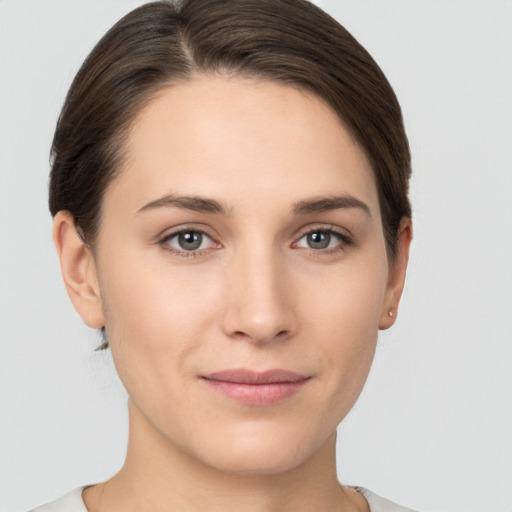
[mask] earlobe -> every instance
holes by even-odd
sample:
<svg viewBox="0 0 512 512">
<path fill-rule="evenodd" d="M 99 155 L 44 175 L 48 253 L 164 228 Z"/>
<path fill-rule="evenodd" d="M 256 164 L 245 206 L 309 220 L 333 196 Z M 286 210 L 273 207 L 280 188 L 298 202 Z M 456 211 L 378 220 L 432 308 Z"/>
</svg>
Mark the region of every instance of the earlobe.
<svg viewBox="0 0 512 512">
<path fill-rule="evenodd" d="M 384 330 L 392 326 L 396 320 L 398 308 L 404 285 L 409 255 L 410 246 L 412 239 L 412 226 L 411 219 L 407 217 L 403 217 L 400 224 L 397 237 L 397 252 L 394 260 L 390 265 L 389 275 L 387 288 L 379 325 L 379 329 Z"/>
<path fill-rule="evenodd" d="M 87 325 L 92 328 L 100 328 L 105 325 L 97 274 L 96 265 L 92 251 L 78 235 L 72 215 L 67 211 L 60 211 L 54 216 L 53 231 L 53 238 L 60 261 L 61 270 L 66 289 L 75 309 Z"/>
</svg>

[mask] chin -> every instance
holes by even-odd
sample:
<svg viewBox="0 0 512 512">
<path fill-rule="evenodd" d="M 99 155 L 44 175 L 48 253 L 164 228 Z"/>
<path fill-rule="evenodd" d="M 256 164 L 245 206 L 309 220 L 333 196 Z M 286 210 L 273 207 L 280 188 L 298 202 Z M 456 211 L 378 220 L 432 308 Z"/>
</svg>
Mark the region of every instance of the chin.
<svg viewBox="0 0 512 512">
<path fill-rule="evenodd" d="M 326 438 L 312 437 L 309 432 L 305 433 L 291 432 L 274 425 L 273 430 L 267 429 L 260 429 L 250 435 L 249 431 L 243 435 L 227 434 L 207 448 L 205 443 L 202 447 L 201 454 L 196 454 L 207 465 L 225 473 L 244 475 L 272 475 L 289 472 L 298 467 L 313 456 L 330 437 L 328 434 Z"/>
<path fill-rule="evenodd" d="M 268 449 L 260 447 L 236 453 L 225 453 L 221 456 L 213 458 L 215 468 L 221 472 L 239 475 L 253 475 L 257 476 L 281 474 L 292 470 L 300 465 L 307 457 L 299 453 L 281 449 L 279 452 L 274 449 Z"/>
</svg>

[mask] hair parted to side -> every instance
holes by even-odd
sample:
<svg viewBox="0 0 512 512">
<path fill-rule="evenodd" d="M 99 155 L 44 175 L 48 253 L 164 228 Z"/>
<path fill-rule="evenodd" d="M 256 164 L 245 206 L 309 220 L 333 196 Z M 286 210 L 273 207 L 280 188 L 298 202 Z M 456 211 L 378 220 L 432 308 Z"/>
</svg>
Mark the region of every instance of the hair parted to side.
<svg viewBox="0 0 512 512">
<path fill-rule="evenodd" d="M 411 217 L 411 209 L 408 197 L 408 185 L 411 172 L 409 148 L 399 104 L 389 83 L 375 61 L 345 28 L 319 8 L 305 0 L 163 0 L 145 4 L 129 13 L 114 25 L 97 44 L 83 63 L 69 90 L 58 121 L 52 145 L 49 193 L 49 207 L 53 216 L 60 210 L 70 211 L 80 236 L 90 247 L 94 246 L 101 218 L 102 197 L 122 166 L 124 145 L 133 120 L 161 89 L 205 75 L 239 76 L 273 81 L 312 93 L 329 104 L 364 151 L 372 165 L 376 182 L 388 255 L 393 260 L 397 249 L 397 235 L 402 216 Z M 106 332 L 102 327 L 103 343 L 98 349 L 107 348 Z"/>
<path fill-rule="evenodd" d="M 218 74 L 259 78 L 290 85 L 312 93 L 330 105 L 364 150 L 373 167 L 378 192 L 388 253 L 393 259 L 399 223 L 403 216 L 412 216 L 407 193 L 410 174 L 410 154 L 399 104 L 391 87 L 381 70 L 365 49 L 336 21 L 319 8 L 305 0 L 164 0 L 139 6 L 115 24 L 96 45 L 83 64 L 72 83 L 60 115 L 52 144 L 49 204 L 52 215 L 67 209 L 73 217 L 78 231 L 86 243 L 93 246 L 100 220 L 102 196 L 122 165 L 124 143 L 134 118 L 159 90 L 201 75 Z"/>
</svg>

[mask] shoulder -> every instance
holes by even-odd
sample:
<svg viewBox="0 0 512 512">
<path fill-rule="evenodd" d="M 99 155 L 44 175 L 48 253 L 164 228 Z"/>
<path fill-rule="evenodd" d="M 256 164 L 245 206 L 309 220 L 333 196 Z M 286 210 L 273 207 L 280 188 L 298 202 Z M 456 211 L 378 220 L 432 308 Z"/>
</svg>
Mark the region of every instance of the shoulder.
<svg viewBox="0 0 512 512">
<path fill-rule="evenodd" d="M 357 491 L 363 495 L 369 504 L 370 512 L 414 512 L 412 509 L 401 506 L 394 503 L 384 498 L 373 493 L 367 489 L 360 487 L 354 487 Z"/>
<path fill-rule="evenodd" d="M 63 496 L 56 501 L 40 506 L 29 512 L 88 512 L 82 499 L 82 493 L 84 488 L 80 487 Z M 384 498 L 373 493 L 367 489 L 360 487 L 355 487 L 356 490 L 364 496 L 368 503 L 370 508 L 370 512 L 415 512 L 411 509 L 407 508 L 398 505 Z"/>
<path fill-rule="evenodd" d="M 34 509 L 29 512 L 88 512 L 82 499 L 82 492 L 85 487 L 80 487 L 63 496 L 55 501 L 41 506 Z"/>
</svg>

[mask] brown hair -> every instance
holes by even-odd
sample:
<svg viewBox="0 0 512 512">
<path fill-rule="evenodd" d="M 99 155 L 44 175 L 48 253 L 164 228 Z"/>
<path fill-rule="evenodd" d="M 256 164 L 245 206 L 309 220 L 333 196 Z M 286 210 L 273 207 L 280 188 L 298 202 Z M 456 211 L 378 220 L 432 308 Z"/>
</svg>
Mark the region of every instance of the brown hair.
<svg viewBox="0 0 512 512">
<path fill-rule="evenodd" d="M 124 142 L 133 119 L 158 90 L 197 75 L 217 73 L 260 78 L 289 85 L 311 92 L 326 101 L 338 115 L 366 153 L 374 169 L 388 251 L 392 258 L 395 254 L 398 227 L 402 216 L 412 216 L 407 194 L 410 174 L 410 154 L 399 104 L 391 87 L 381 70 L 365 49 L 337 22 L 319 8 L 304 0 L 166 0 L 146 4 L 132 11 L 113 26 L 92 50 L 74 79 L 59 118 L 52 146 L 49 206 L 53 216 L 60 210 L 68 210 L 73 217 L 78 231 L 86 242 L 92 245 L 97 234 L 103 194 L 121 166 Z"/>
</svg>

